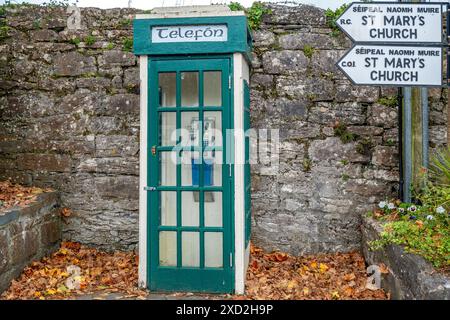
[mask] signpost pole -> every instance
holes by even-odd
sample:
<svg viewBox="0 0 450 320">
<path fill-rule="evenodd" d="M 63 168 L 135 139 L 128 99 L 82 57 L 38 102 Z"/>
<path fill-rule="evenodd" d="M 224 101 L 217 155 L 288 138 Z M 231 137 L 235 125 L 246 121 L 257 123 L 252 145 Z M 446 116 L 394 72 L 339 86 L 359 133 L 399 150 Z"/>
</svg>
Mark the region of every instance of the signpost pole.
<svg viewBox="0 0 450 320">
<path fill-rule="evenodd" d="M 450 1 L 447 5 L 446 27 L 447 39 L 447 101 L 447 148 L 450 148 Z"/>
<path fill-rule="evenodd" d="M 411 117 L 412 101 L 412 87 L 404 87 L 403 90 L 403 95 L 404 99 L 403 104 L 403 117 L 404 121 L 403 128 L 403 152 L 404 166 L 403 175 L 404 173 L 403 182 L 403 202 L 411 202 L 411 192 L 410 188 L 411 184 L 412 168 L 412 143 L 411 139 L 412 135 L 412 121 Z"/>
<path fill-rule="evenodd" d="M 422 102 L 428 99 L 428 92 L 427 88 L 413 87 L 411 94 L 411 107 L 410 112 L 412 113 L 411 117 L 412 121 L 411 126 L 412 159 L 412 169 L 411 186 L 416 191 L 420 186 L 420 170 L 426 160 L 424 159 L 425 151 L 428 147 L 428 141 L 425 141 L 423 134 L 425 133 L 425 126 L 428 124 L 424 117 L 425 113 L 428 117 L 428 110 L 424 111 L 426 106 Z M 413 0 L 410 2 L 426 2 L 422 0 Z"/>
</svg>

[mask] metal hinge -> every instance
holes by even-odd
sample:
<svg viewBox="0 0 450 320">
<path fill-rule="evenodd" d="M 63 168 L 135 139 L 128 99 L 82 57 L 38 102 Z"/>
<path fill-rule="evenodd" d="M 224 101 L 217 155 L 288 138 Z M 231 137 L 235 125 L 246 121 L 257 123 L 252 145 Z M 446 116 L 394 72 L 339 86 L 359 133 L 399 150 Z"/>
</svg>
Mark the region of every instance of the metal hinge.
<svg viewBox="0 0 450 320">
<path fill-rule="evenodd" d="M 231 91 L 232 78 L 230 74 L 229 77 L 229 88 Z"/>
<path fill-rule="evenodd" d="M 230 253 L 230 266 L 232 269 L 233 265 L 233 256 L 231 252 Z"/>
<path fill-rule="evenodd" d="M 144 188 L 145 191 L 155 191 L 156 189 L 156 187 L 152 187 L 146 186 Z"/>
</svg>

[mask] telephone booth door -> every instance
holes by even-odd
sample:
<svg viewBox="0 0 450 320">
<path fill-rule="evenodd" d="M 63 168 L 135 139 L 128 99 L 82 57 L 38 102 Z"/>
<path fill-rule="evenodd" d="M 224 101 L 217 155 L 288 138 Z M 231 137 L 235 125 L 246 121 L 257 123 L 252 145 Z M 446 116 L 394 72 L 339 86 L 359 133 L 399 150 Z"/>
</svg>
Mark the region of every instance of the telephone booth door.
<svg viewBox="0 0 450 320">
<path fill-rule="evenodd" d="M 232 180 L 230 162 L 226 161 L 227 147 L 226 130 L 231 128 L 231 104 L 230 58 L 222 58 L 162 59 L 154 58 L 148 62 L 148 124 L 148 193 L 149 244 L 148 248 L 149 262 L 148 282 L 151 290 L 174 291 L 232 292 L 234 288 L 233 257 L 233 230 L 232 226 L 230 190 Z"/>
</svg>

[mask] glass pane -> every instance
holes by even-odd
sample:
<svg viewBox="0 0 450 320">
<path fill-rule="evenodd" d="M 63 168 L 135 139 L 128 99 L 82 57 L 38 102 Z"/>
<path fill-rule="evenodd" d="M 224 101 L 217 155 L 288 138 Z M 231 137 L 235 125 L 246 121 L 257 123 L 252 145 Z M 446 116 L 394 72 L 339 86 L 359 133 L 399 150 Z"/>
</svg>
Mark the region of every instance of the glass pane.
<svg viewBox="0 0 450 320">
<path fill-rule="evenodd" d="M 222 233 L 218 232 L 205 232 L 205 241 L 204 239 L 205 245 L 205 267 L 223 267 L 223 240 Z"/>
<path fill-rule="evenodd" d="M 161 221 L 161 225 L 164 226 L 176 226 L 176 207 L 177 203 L 176 192 L 171 191 L 169 192 L 160 192 Z"/>
<path fill-rule="evenodd" d="M 199 236 L 199 232 L 182 232 L 182 266 L 187 267 L 200 267 L 200 255 Z"/>
<path fill-rule="evenodd" d="M 181 208 L 182 212 L 182 226 L 199 226 L 199 203 L 198 192 L 188 191 L 182 193 L 182 204 Z"/>
<path fill-rule="evenodd" d="M 222 227 L 222 192 L 204 192 L 204 212 L 205 216 L 204 219 L 204 223 L 206 227 Z"/>
<path fill-rule="evenodd" d="M 160 144 L 162 146 L 171 146 L 176 145 L 176 113 L 174 112 L 164 112 L 160 113 L 160 131 L 161 129 Z"/>
<path fill-rule="evenodd" d="M 201 166 L 200 152 L 196 151 L 182 151 L 181 154 L 181 182 L 182 186 L 199 186 L 199 177 Z"/>
<path fill-rule="evenodd" d="M 159 264 L 162 266 L 177 266 L 177 257 L 176 232 L 172 231 L 162 231 L 159 235 Z"/>
<path fill-rule="evenodd" d="M 199 134 L 200 129 L 199 116 L 198 112 L 181 112 L 181 146 L 199 146 Z"/>
<path fill-rule="evenodd" d="M 176 184 L 176 152 L 161 152 L 160 155 L 160 185 L 165 186 L 175 186 Z"/>
<path fill-rule="evenodd" d="M 222 186 L 222 165 L 223 161 L 222 157 L 223 153 L 222 151 L 204 151 L 203 162 L 204 160 L 204 186 Z"/>
<path fill-rule="evenodd" d="M 159 91 L 160 89 L 159 96 L 159 106 L 164 107 L 176 107 L 176 73 L 159 73 Z"/>
<path fill-rule="evenodd" d="M 204 112 L 204 134 L 203 132 L 204 140 L 203 142 L 205 147 L 212 146 L 222 146 L 222 113 L 219 111 L 215 111 L 213 112 Z"/>
<path fill-rule="evenodd" d="M 221 89 L 222 85 L 221 78 L 222 74 L 221 71 L 209 71 L 204 73 L 204 106 L 222 106 L 222 100 Z"/>
<path fill-rule="evenodd" d="M 195 106 L 199 106 L 199 101 L 198 92 L 199 87 L 198 83 L 199 81 L 198 76 L 199 78 L 198 72 L 182 72 L 181 75 L 181 105 L 184 107 Z"/>
</svg>

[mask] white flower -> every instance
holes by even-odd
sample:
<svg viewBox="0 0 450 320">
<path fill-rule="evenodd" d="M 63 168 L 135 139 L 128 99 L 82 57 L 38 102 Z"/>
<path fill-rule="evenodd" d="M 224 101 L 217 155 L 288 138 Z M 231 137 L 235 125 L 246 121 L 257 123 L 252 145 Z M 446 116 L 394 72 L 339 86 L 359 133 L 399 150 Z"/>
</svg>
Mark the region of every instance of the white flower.
<svg viewBox="0 0 450 320">
<path fill-rule="evenodd" d="M 384 201 L 380 201 L 378 205 L 380 209 L 381 208 L 382 209 L 386 207 L 387 205 L 388 204 Z"/>
<path fill-rule="evenodd" d="M 417 209 L 417 207 L 413 205 L 411 206 L 407 209 L 407 210 L 411 212 L 415 212 Z"/>
<path fill-rule="evenodd" d="M 388 209 L 392 210 L 396 208 L 395 205 L 396 204 L 390 203 L 386 206 L 388 206 Z"/>
<path fill-rule="evenodd" d="M 405 209 L 403 208 L 398 208 L 398 210 L 400 213 L 404 213 Z"/>
<path fill-rule="evenodd" d="M 429 215 L 425 218 L 428 220 L 432 220 L 435 218 L 431 215 Z"/>
<path fill-rule="evenodd" d="M 437 212 L 435 213 L 441 214 L 445 214 L 446 212 L 445 208 L 441 206 L 437 207 L 435 211 Z"/>
</svg>

